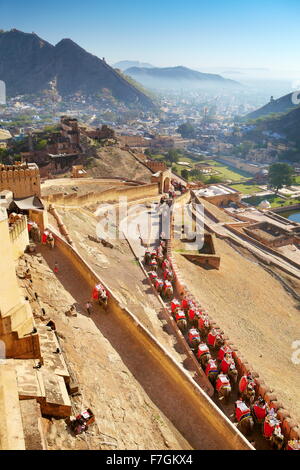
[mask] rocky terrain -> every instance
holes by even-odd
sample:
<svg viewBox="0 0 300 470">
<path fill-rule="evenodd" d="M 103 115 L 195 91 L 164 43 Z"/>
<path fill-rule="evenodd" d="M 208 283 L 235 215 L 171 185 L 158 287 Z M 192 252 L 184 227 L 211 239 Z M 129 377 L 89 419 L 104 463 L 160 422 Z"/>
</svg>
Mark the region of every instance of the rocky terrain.
<svg viewBox="0 0 300 470">
<path fill-rule="evenodd" d="M 87 155 L 91 158 L 88 170 L 88 175 L 97 178 L 101 178 L 106 177 L 113 178 L 117 177 L 131 179 L 148 183 L 150 183 L 152 174 L 151 170 L 141 163 L 129 152 L 117 146 L 109 146 L 111 147 L 93 148 L 88 148 Z"/>
</svg>

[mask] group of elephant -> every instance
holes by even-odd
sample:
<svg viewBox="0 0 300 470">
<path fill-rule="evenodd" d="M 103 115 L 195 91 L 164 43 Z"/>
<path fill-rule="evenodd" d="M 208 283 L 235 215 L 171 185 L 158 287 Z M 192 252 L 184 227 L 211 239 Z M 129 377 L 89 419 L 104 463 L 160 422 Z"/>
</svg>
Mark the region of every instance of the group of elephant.
<svg viewBox="0 0 300 470">
<path fill-rule="evenodd" d="M 192 300 L 185 298 L 181 300 L 174 298 L 174 292 L 172 284 L 175 278 L 171 264 L 167 257 L 166 242 L 161 242 L 156 250 L 146 250 L 144 259 L 145 265 L 150 266 L 149 276 L 154 286 L 163 299 L 170 303 L 170 309 L 177 326 L 186 337 L 188 343 L 209 380 L 215 388 L 219 399 L 228 404 L 233 388 L 238 383 L 238 373 L 232 349 L 225 342 L 223 335 L 212 326 L 209 316 L 198 307 Z M 276 449 L 284 449 L 285 441 L 281 427 L 281 422 L 277 417 L 275 410 L 268 405 L 256 392 L 257 386 L 250 373 L 241 377 L 238 384 L 240 399 L 235 402 L 235 418 L 239 429 L 246 435 L 251 435 L 254 429 L 260 426 L 263 436 L 270 442 L 272 447 Z M 158 277 L 158 268 L 162 270 L 162 279 Z"/>
<path fill-rule="evenodd" d="M 157 249 L 154 249 L 151 251 L 147 249 L 144 256 L 144 264 L 150 267 L 148 274 L 155 288 L 164 300 L 168 301 L 172 299 L 174 295 L 173 283 L 175 279 L 174 273 L 170 262 L 167 258 L 167 247 L 165 241 L 161 241 Z M 162 272 L 162 277 L 158 277 L 158 269 L 160 268 Z"/>
</svg>

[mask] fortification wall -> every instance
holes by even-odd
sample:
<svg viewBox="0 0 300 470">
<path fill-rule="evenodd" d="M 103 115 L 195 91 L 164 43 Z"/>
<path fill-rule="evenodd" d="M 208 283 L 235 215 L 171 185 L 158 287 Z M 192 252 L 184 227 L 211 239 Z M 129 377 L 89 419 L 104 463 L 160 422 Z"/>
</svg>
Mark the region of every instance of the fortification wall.
<svg viewBox="0 0 300 470">
<path fill-rule="evenodd" d="M 40 174 L 38 168 L 28 168 L 16 166 L 0 166 L 0 191 L 5 190 L 11 190 L 13 193 L 15 198 L 25 198 L 34 195 L 41 196 L 40 182 Z"/>
<path fill-rule="evenodd" d="M 214 196 L 210 197 L 203 196 L 204 199 L 218 207 L 227 206 L 230 202 L 239 203 L 241 198 L 239 193 L 230 193 L 230 194 Z"/>
<path fill-rule="evenodd" d="M 84 195 L 73 194 L 65 195 L 62 193 L 58 193 L 47 196 L 43 198 L 45 202 L 70 206 L 82 206 L 90 204 L 103 202 L 107 203 L 118 202 L 120 197 L 127 197 L 129 201 L 155 196 L 159 194 L 157 182 L 153 184 L 147 184 L 138 186 L 123 188 L 111 188 L 102 192 L 90 192 Z"/>
</svg>

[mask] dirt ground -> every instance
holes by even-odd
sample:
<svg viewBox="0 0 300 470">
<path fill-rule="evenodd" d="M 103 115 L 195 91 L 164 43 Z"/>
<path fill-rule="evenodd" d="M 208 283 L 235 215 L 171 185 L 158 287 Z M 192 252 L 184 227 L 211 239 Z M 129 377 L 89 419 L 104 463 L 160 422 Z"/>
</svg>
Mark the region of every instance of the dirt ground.
<svg viewBox="0 0 300 470">
<path fill-rule="evenodd" d="M 42 191 L 42 197 L 52 194 L 61 193 L 68 194 L 77 193 L 78 195 L 82 195 L 91 192 L 101 192 L 109 189 L 115 186 L 121 187 L 122 185 L 120 180 L 95 180 L 91 179 L 90 181 L 87 179 L 74 179 L 68 178 L 66 179 L 62 178 L 57 179 L 53 179 L 47 180 L 43 183 L 41 187 Z"/>
<path fill-rule="evenodd" d="M 287 292 L 280 282 L 259 265 L 256 259 L 250 255 L 243 256 L 224 241 L 216 239 L 216 250 L 221 256 L 220 270 L 206 270 L 191 263 L 178 253 L 174 254 L 181 274 L 189 289 L 199 301 L 235 344 L 244 356 L 270 387 L 274 389 L 278 397 L 296 420 L 300 421 L 300 403 L 299 399 L 300 381 L 300 366 L 292 362 L 292 342 L 300 339 L 300 304 L 294 297 Z M 292 279 L 288 276 L 284 276 L 286 281 L 296 290 L 300 289 L 297 281 Z"/>
<path fill-rule="evenodd" d="M 32 275 L 33 289 L 39 295 L 40 305 L 54 321 L 61 339 L 61 347 L 68 363 L 76 374 L 79 384 L 81 396 L 72 399 L 73 413 L 76 414 L 86 407 L 91 407 L 96 417 L 96 424 L 92 426 L 86 434 L 75 437 L 70 434 L 63 420 L 44 420 L 49 449 L 112 449 L 191 449 L 190 445 L 182 436 L 160 408 L 161 396 L 161 389 L 165 386 L 168 395 L 168 384 L 164 384 L 164 378 L 151 375 L 151 364 L 144 363 L 144 367 L 140 368 L 140 361 L 145 360 L 136 349 L 136 345 L 129 344 L 126 335 L 120 326 L 112 321 L 111 317 L 95 305 L 91 317 L 85 310 L 88 288 L 82 278 L 74 275 L 72 265 L 65 259 L 60 258 L 59 273 L 55 276 L 53 269 L 57 254 L 41 246 L 42 262 L 35 256 L 25 255 Z M 78 317 L 67 317 L 65 313 L 73 303 L 76 307 Z M 171 414 L 172 422 L 177 420 L 163 403 L 161 407 Z M 184 418 L 178 412 L 178 418 L 184 422 Z M 175 400 L 170 391 L 170 400 Z M 155 381 L 161 381 L 158 387 Z"/>
</svg>

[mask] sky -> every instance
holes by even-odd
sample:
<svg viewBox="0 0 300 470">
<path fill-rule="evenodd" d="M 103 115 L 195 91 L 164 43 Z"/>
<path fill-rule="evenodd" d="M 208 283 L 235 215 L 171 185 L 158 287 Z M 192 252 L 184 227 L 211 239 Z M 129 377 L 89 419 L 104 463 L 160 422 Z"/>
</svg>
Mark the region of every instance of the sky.
<svg viewBox="0 0 300 470">
<path fill-rule="evenodd" d="M 27 32 L 34 32 L 54 45 L 63 38 L 70 38 L 87 50 L 113 64 L 120 60 L 138 60 L 158 66 L 169 66 L 182 65 L 199 70 L 214 70 L 243 69 L 242 73 L 251 73 L 258 76 L 276 77 L 300 79 L 300 30 L 299 26 L 300 0 L 184 0 L 138 0 L 50 0 L 0 0 L 0 28 L 6 30 L 14 28 Z"/>
</svg>

